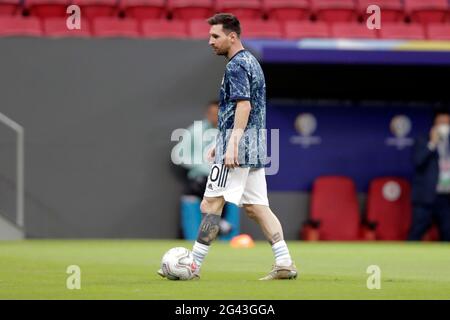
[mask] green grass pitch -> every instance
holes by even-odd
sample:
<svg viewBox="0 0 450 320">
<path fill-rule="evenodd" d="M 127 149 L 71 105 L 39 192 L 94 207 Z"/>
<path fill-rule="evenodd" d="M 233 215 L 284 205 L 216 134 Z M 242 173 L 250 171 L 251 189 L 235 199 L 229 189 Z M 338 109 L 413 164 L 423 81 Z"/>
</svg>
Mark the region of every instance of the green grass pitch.
<svg viewBox="0 0 450 320">
<path fill-rule="evenodd" d="M 97 241 L 77 240 L 27 240 L 0 242 L 0 299 L 195 299 L 413 299 L 450 299 L 450 245 L 439 243 L 349 243 L 324 242 L 316 243 L 288 242 L 291 253 L 300 271 L 297 281 L 278 281 L 264 282 L 256 280 L 269 271 L 273 260 L 270 246 L 265 242 L 257 242 L 253 249 L 233 249 L 225 242 L 215 242 L 203 266 L 200 281 L 171 281 L 160 278 L 155 272 L 165 251 L 176 246 L 191 248 L 193 243 L 182 241 L 136 240 L 101 240 Z M 81 290 L 68 290 L 65 282 L 69 276 L 66 272 L 68 265 L 78 265 L 81 269 Z M 366 272 L 368 265 L 378 265 L 381 269 L 381 289 L 369 290 L 365 284 L 369 276 Z"/>
</svg>

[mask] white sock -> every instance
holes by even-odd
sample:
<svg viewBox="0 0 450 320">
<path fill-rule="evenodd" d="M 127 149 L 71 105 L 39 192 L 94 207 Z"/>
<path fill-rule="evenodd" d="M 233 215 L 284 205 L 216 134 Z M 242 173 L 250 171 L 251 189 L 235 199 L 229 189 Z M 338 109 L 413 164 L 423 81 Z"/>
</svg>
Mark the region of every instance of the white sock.
<svg viewBox="0 0 450 320">
<path fill-rule="evenodd" d="M 194 259 L 197 265 L 200 267 L 204 259 L 208 253 L 210 246 L 203 244 L 200 243 L 196 241 L 193 247 L 192 254 L 193 252 Z"/>
<path fill-rule="evenodd" d="M 292 264 L 292 260 L 286 243 L 284 240 L 282 241 L 277 242 L 271 246 L 275 257 L 275 264 L 279 266 L 289 266 Z"/>
</svg>

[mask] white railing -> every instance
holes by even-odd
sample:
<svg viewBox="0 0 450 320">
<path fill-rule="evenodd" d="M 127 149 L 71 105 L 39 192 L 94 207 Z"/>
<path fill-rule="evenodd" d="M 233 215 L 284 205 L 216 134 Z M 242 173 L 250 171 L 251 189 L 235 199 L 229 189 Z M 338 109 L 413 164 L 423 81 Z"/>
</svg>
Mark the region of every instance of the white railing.
<svg viewBox="0 0 450 320">
<path fill-rule="evenodd" d="M 1 122 L 16 132 L 17 136 L 16 153 L 16 217 L 16 221 L 17 225 L 23 228 L 24 226 L 24 150 L 24 128 L 20 125 L 0 112 L 0 122 Z"/>
</svg>

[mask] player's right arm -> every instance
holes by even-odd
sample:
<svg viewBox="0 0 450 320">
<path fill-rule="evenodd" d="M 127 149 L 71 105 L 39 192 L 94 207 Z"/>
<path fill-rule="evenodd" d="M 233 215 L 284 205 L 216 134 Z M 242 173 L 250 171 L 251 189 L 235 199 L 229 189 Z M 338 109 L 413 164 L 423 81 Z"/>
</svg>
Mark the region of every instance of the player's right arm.
<svg viewBox="0 0 450 320">
<path fill-rule="evenodd" d="M 233 129 L 228 143 L 224 161 L 227 168 L 234 168 L 239 166 L 238 157 L 238 150 L 239 143 L 247 126 L 251 108 L 250 98 L 251 94 L 250 89 L 250 80 L 249 75 L 244 66 L 240 65 L 228 65 L 227 69 L 229 81 L 230 100 L 235 101 L 236 103 L 235 116 Z"/>
<path fill-rule="evenodd" d="M 238 149 L 239 143 L 244 133 L 245 128 L 247 127 L 251 106 L 250 101 L 246 100 L 239 100 L 236 105 L 235 118 L 234 126 L 231 134 L 229 139 L 224 161 L 227 168 L 234 168 L 239 166 L 238 157 Z"/>
</svg>

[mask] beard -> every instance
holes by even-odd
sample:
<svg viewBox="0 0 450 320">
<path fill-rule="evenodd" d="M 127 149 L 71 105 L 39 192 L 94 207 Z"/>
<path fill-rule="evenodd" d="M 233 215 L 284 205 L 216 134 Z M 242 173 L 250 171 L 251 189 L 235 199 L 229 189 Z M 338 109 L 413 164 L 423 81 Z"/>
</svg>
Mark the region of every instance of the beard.
<svg viewBox="0 0 450 320">
<path fill-rule="evenodd" d="M 228 50 L 215 49 L 213 48 L 214 51 L 217 56 L 227 56 L 228 52 Z"/>
</svg>

